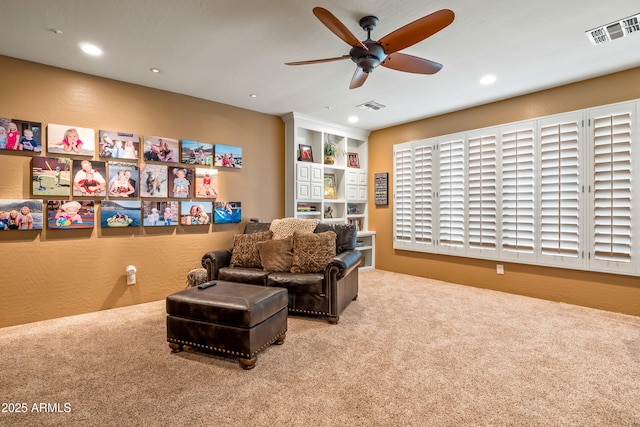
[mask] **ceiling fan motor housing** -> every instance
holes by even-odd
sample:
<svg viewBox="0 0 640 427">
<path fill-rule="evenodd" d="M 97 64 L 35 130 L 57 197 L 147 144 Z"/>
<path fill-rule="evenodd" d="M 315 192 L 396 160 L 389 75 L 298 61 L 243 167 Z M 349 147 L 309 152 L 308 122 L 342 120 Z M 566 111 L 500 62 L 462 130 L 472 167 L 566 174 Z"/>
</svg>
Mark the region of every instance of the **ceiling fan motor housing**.
<svg viewBox="0 0 640 427">
<path fill-rule="evenodd" d="M 367 50 L 359 46 L 353 46 L 350 52 L 351 59 L 366 73 L 372 72 L 386 57 L 383 47 L 375 42 L 370 40 L 367 40 L 362 43 L 369 49 Z"/>
</svg>

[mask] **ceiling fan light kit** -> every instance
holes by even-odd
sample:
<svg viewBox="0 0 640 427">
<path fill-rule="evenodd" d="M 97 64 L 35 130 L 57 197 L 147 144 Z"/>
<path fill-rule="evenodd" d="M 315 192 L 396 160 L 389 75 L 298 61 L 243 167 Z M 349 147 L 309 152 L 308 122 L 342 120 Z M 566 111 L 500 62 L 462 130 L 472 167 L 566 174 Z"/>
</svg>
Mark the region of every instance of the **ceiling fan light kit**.
<svg viewBox="0 0 640 427">
<path fill-rule="evenodd" d="M 314 15 L 330 30 L 349 45 L 351 49 L 348 55 L 330 58 L 286 63 L 286 65 L 306 65 L 340 60 L 350 58 L 357 66 L 350 84 L 350 90 L 362 86 L 371 72 L 380 65 L 399 71 L 421 74 L 436 74 L 443 66 L 437 62 L 397 52 L 417 43 L 438 32 L 453 22 L 455 15 L 451 10 L 443 9 L 423 17 L 394 31 L 377 41 L 371 39 L 371 33 L 379 21 L 376 16 L 366 16 L 359 20 L 359 24 L 363 30 L 367 32 L 367 39 L 363 41 L 358 40 L 349 30 L 346 26 L 327 10 L 317 6 L 313 11 Z"/>
</svg>

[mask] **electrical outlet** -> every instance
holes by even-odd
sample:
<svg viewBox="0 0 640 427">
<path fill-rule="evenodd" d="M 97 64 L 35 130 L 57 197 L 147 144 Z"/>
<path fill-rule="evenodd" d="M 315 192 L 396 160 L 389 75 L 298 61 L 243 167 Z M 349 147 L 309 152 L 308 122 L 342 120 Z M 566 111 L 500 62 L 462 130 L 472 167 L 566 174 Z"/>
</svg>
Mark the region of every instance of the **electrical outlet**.
<svg viewBox="0 0 640 427">
<path fill-rule="evenodd" d="M 497 264 L 496 267 L 496 271 L 498 275 L 503 275 L 504 273 L 504 266 L 501 264 Z"/>
</svg>

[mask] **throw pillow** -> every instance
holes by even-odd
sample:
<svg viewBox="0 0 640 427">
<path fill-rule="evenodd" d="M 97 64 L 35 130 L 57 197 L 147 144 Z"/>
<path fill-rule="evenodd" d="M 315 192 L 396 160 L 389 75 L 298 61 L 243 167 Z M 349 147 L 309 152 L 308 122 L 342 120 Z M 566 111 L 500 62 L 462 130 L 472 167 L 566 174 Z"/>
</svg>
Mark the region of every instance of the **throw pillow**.
<svg viewBox="0 0 640 427">
<path fill-rule="evenodd" d="M 292 266 L 293 260 L 293 237 L 290 237 L 282 239 L 274 239 L 257 243 L 256 245 L 258 249 L 262 266 L 265 271 L 285 272 L 289 272 Z"/>
<path fill-rule="evenodd" d="M 269 240 L 272 238 L 273 233 L 269 229 L 269 231 L 247 234 L 238 234 L 234 235 L 233 249 L 230 264 L 231 267 L 261 267 L 260 256 L 256 244 L 259 242 Z"/>
<path fill-rule="evenodd" d="M 293 263 L 291 269 L 291 273 L 309 273 L 322 272 L 330 261 L 336 254 L 336 233 L 331 231 L 320 233 L 304 233 L 294 232 L 293 237 Z"/>
<path fill-rule="evenodd" d="M 273 239 L 282 239 L 293 235 L 294 231 L 309 233 L 312 233 L 320 222 L 320 220 L 318 219 L 282 218 L 284 219 L 274 219 L 270 225 L 270 229 L 273 233 Z"/>
</svg>

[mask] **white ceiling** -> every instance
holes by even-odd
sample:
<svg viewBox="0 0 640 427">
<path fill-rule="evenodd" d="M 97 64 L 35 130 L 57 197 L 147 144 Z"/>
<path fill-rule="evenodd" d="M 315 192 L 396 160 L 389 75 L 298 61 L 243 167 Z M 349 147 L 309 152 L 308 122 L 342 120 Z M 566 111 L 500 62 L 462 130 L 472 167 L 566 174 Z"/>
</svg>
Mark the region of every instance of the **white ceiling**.
<svg viewBox="0 0 640 427">
<path fill-rule="evenodd" d="M 638 0 L 430 0 L 318 0 L 314 2 L 289 0 L 0 0 L 0 54 L 12 57 L 183 94 L 278 116 L 293 111 L 344 124 L 350 114 L 359 116 L 358 127 L 373 130 L 640 66 L 640 33 L 595 46 L 584 36 L 587 30 L 640 13 Z M 287 66 L 283 63 L 348 55 L 350 47 L 331 32 L 311 13 L 314 6 L 326 7 L 362 41 L 367 36 L 357 23 L 362 16 L 375 15 L 381 20 L 371 36 L 375 40 L 423 16 L 444 8 L 453 10 L 457 16 L 452 24 L 433 36 L 401 52 L 443 63 L 443 69 L 435 75 L 418 75 L 378 67 L 360 89 L 347 89 L 356 65 L 349 60 L 302 66 Z M 94 42 L 106 52 L 101 58 L 88 57 L 77 48 L 80 42 Z M 354 106 L 373 100 L 387 106 L 380 111 L 362 111 Z M 496 74 L 497 82 L 489 87 L 478 83 L 484 74 Z M 2 108 L 8 108 L 9 83 L 4 86 Z M 151 74 L 150 67 L 161 68 L 161 74 Z M 63 31 L 57 35 L 51 29 Z"/>
</svg>

